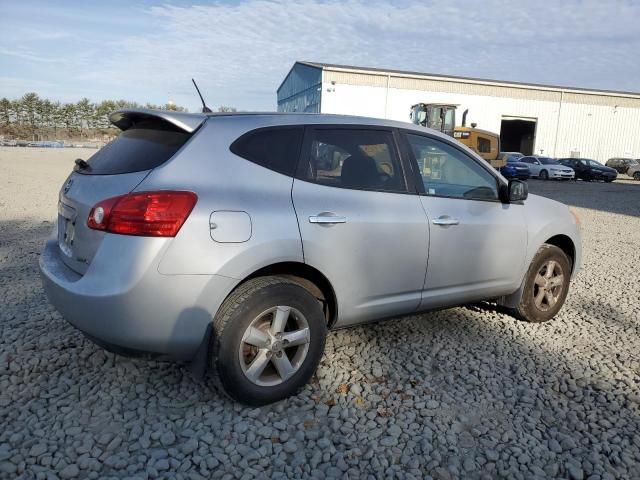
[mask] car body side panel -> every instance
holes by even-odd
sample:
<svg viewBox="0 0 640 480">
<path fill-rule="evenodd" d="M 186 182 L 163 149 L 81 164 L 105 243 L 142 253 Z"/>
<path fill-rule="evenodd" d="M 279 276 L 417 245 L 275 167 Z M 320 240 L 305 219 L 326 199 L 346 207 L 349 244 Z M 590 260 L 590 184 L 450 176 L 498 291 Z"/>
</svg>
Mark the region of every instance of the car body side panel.
<svg viewBox="0 0 640 480">
<path fill-rule="evenodd" d="M 559 235 L 564 235 L 571 239 L 575 249 L 575 256 L 572 274 L 573 279 L 581 267 L 582 247 L 580 229 L 566 205 L 556 201 L 536 195 L 530 195 L 525 202 L 526 207 L 524 212 L 528 228 L 528 247 L 524 265 L 528 266 L 542 244 L 552 237 Z"/>
<path fill-rule="evenodd" d="M 527 247 L 527 228 L 523 213 L 525 206 L 473 200 L 422 196 L 422 202 L 430 219 L 446 216 L 458 220 L 460 224 L 445 226 L 430 224 L 430 241 L 429 262 L 421 306 L 422 309 L 458 304 L 483 298 L 490 298 L 502 295 L 518 288 L 525 268 L 524 257 Z"/>
<path fill-rule="evenodd" d="M 261 267 L 280 262 L 304 262 L 301 239 L 291 198 L 292 178 L 267 169 L 235 155 L 229 151 L 229 144 L 247 130 L 246 124 L 233 117 L 222 117 L 209 120 L 181 156 L 178 163 L 171 161 L 153 171 L 137 189 L 142 190 L 177 189 L 194 191 L 198 196 L 198 201 L 191 215 L 167 250 L 159 266 L 160 273 L 169 275 L 180 274 L 216 274 L 241 280 Z M 245 212 L 250 220 L 251 230 L 249 239 L 241 235 L 243 241 L 231 242 L 217 242 L 212 238 L 210 221 L 212 213 L 221 211 Z M 214 226 L 216 235 L 233 237 L 237 232 L 224 232 L 224 228 L 235 228 L 233 223 L 221 223 Z"/>
<path fill-rule="evenodd" d="M 48 296 L 65 318 L 81 331 L 106 343 L 138 351 L 162 354 L 175 359 L 190 360 L 201 343 L 212 317 L 237 281 L 226 277 L 215 275 L 160 275 L 157 270 L 158 263 L 171 240 L 164 238 L 134 237 L 122 235 L 106 234 L 96 253 L 93 261 L 84 275 L 76 274 L 62 262 L 55 237 L 48 241 L 40 258 L 40 267 L 44 286 Z"/>
<path fill-rule="evenodd" d="M 428 230 L 425 216 L 418 195 L 356 190 L 321 185 L 295 179 L 293 195 L 304 247 L 305 262 L 321 271 L 331 283 L 337 296 L 339 317 L 335 326 L 340 327 L 413 311 L 418 307 L 425 275 L 428 251 Z M 345 219 L 345 223 L 327 224 L 311 223 L 309 218 L 328 212 Z"/>
</svg>

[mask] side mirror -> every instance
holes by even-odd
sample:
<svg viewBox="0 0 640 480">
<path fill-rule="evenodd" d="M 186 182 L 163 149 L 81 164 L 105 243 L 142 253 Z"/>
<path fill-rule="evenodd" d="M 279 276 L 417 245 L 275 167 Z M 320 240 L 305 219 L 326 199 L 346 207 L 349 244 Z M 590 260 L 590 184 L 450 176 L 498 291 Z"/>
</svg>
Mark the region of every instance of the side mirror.
<svg viewBox="0 0 640 480">
<path fill-rule="evenodd" d="M 508 186 L 509 199 L 509 203 L 521 202 L 527 199 L 528 195 L 528 185 L 526 182 L 518 180 L 510 180 Z"/>
<path fill-rule="evenodd" d="M 510 203 L 514 203 L 521 202 L 527 199 L 528 195 L 528 187 L 527 183 L 519 180 L 510 180 L 508 184 L 509 185 L 501 184 L 499 190 L 499 198 L 501 202 L 506 204 Z"/>
</svg>

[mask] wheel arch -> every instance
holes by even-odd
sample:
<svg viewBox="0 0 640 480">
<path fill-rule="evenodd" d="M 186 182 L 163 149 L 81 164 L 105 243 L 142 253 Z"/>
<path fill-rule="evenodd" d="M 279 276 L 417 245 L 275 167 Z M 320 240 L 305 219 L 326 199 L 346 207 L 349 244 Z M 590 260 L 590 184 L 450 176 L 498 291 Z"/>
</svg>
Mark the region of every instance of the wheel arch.
<svg viewBox="0 0 640 480">
<path fill-rule="evenodd" d="M 315 268 L 305 263 L 290 261 L 271 264 L 263 267 L 245 277 L 234 289 L 254 278 L 268 276 L 278 276 L 286 278 L 298 284 L 323 303 L 323 309 L 327 323 L 327 327 L 330 328 L 334 325 L 337 319 L 338 306 L 336 294 L 330 282 L 324 274 Z"/>
<path fill-rule="evenodd" d="M 572 273 L 573 273 L 576 267 L 576 247 L 573 240 L 568 235 L 562 234 L 555 234 L 539 244 L 541 246 L 545 244 L 553 245 L 561 249 L 567 256 L 571 265 Z M 511 294 L 502 296 L 497 299 L 497 303 L 502 306 L 509 308 L 515 308 L 520 301 L 524 290 L 526 279 L 526 274 L 527 270 L 526 269 L 519 288 Z M 533 262 L 533 257 L 529 260 Z"/>
<path fill-rule="evenodd" d="M 573 240 L 569 236 L 562 234 L 558 234 L 546 240 L 544 243 L 548 244 L 553 245 L 561 249 L 569 259 L 571 264 L 572 273 L 573 273 L 575 264 L 576 249 Z"/>
</svg>

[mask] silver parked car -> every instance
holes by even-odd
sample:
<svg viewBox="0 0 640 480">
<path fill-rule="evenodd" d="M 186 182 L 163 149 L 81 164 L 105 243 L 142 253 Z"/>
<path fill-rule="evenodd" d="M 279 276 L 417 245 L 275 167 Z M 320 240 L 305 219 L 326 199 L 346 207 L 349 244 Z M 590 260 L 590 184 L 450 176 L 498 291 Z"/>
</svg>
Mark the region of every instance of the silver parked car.
<svg viewBox="0 0 640 480">
<path fill-rule="evenodd" d="M 571 168 L 562 164 L 556 160 L 548 157 L 535 155 L 531 156 L 524 156 L 517 161 L 527 164 L 530 170 L 531 177 L 536 177 L 543 180 L 554 179 L 570 180 L 575 178 L 575 171 Z"/>
<path fill-rule="evenodd" d="M 145 110 L 124 110 L 111 115 L 111 122 L 124 132 L 87 161 L 79 160 L 59 193 L 57 232 L 47 243 L 39 263 L 48 297 L 65 318 L 98 344 L 124 354 L 153 353 L 207 367 L 209 374 L 234 399 L 259 406 L 295 394 L 312 376 L 322 356 L 327 330 L 389 317 L 484 300 L 496 301 L 527 321 L 548 321 L 559 311 L 580 265 L 581 243 L 577 217 L 565 206 L 542 197 L 528 196 L 525 182 L 507 181 L 477 154 L 445 135 L 410 124 L 377 119 L 309 114 L 192 114 Z"/>
</svg>

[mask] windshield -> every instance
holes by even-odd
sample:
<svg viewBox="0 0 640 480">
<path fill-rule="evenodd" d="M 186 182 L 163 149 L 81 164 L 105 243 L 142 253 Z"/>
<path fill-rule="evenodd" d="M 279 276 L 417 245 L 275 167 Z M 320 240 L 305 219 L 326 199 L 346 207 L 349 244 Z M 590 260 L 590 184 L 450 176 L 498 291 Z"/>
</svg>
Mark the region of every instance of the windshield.
<svg viewBox="0 0 640 480">
<path fill-rule="evenodd" d="M 547 165 L 560 165 L 558 164 L 560 163 L 553 159 L 545 157 L 539 157 L 538 159 L 542 164 Z"/>
<path fill-rule="evenodd" d="M 429 111 L 429 116 L 427 120 L 427 127 L 440 131 L 448 132 L 453 130 L 455 126 L 454 121 L 455 110 L 448 107 L 432 107 Z M 443 124 L 443 113 L 444 115 L 444 127 Z"/>
<path fill-rule="evenodd" d="M 601 167 L 604 166 L 600 163 L 596 161 L 587 159 L 583 159 L 582 161 L 589 166 L 596 167 Z"/>
<path fill-rule="evenodd" d="M 419 125 L 426 126 L 426 111 L 425 111 L 418 105 L 417 105 L 413 107 L 411 117 L 412 122 Z"/>
</svg>

